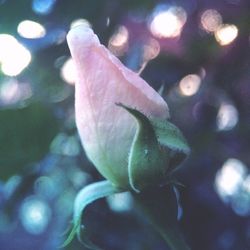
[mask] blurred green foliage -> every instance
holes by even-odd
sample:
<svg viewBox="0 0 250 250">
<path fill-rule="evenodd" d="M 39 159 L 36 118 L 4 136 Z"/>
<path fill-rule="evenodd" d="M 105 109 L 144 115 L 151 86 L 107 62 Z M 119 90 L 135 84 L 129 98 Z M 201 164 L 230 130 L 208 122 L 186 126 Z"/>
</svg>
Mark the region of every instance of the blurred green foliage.
<svg viewBox="0 0 250 250">
<path fill-rule="evenodd" d="M 11 176 L 22 171 L 24 166 L 30 165 L 42 159 L 47 153 L 51 142 L 58 130 L 58 124 L 57 120 L 49 109 L 48 107 L 39 102 L 35 102 L 26 107 L 15 109 L 6 109 L 0 110 L 0 162 L 1 169 L 0 174 L 0 180 L 6 180 Z"/>
</svg>

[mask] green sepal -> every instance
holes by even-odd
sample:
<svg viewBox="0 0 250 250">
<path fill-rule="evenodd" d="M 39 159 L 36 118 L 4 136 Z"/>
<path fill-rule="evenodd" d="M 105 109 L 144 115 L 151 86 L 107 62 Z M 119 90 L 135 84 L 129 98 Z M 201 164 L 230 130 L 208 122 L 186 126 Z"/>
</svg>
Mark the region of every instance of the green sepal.
<svg viewBox="0 0 250 250">
<path fill-rule="evenodd" d="M 128 170 L 129 182 L 131 187 L 134 191 L 139 192 L 145 188 L 149 186 L 153 186 L 157 184 L 161 183 L 165 181 L 167 165 L 168 165 L 168 158 L 169 154 L 166 149 L 162 148 L 158 142 L 154 129 L 149 119 L 143 114 L 137 110 L 128 107 L 122 104 L 117 104 L 127 110 L 136 120 L 138 125 L 136 133 L 130 149 L 128 163 Z"/>
<path fill-rule="evenodd" d="M 167 182 L 171 171 L 177 167 L 186 157 L 190 153 L 190 149 L 184 137 L 179 129 L 174 125 L 166 120 L 163 121 L 155 119 L 150 119 L 138 110 L 128 107 L 123 104 L 117 104 L 127 110 L 136 120 L 138 124 L 135 136 L 129 152 L 128 169 L 129 182 L 132 189 L 137 192 L 142 190 L 146 187 L 162 184 Z"/>
<path fill-rule="evenodd" d="M 177 216 L 178 206 L 176 196 L 172 186 L 167 184 L 166 186 L 160 187 L 149 188 L 139 193 L 132 192 L 132 194 L 136 203 L 138 207 L 146 217 L 155 229 L 159 232 L 170 248 L 172 250 L 190 250 L 184 239 L 178 226 Z"/>
<path fill-rule="evenodd" d="M 74 206 L 73 227 L 69 235 L 63 244 L 62 247 L 66 246 L 72 241 L 76 234 L 81 243 L 83 243 L 87 248 L 95 250 L 100 250 L 100 248 L 95 245 L 89 240 L 88 235 L 86 228 L 82 225 L 81 226 L 82 220 L 82 218 L 85 207 L 98 199 L 103 198 L 116 193 L 124 192 L 125 191 L 121 189 L 116 187 L 110 182 L 106 180 L 90 184 L 79 191 L 75 200 Z"/>
<path fill-rule="evenodd" d="M 157 137 L 160 144 L 161 145 L 170 149 L 170 155 L 169 170 L 171 170 L 175 168 L 188 156 L 190 152 L 190 148 L 188 144 L 181 131 L 173 124 L 168 121 L 160 121 L 155 119 L 151 121 L 152 124 Z"/>
</svg>

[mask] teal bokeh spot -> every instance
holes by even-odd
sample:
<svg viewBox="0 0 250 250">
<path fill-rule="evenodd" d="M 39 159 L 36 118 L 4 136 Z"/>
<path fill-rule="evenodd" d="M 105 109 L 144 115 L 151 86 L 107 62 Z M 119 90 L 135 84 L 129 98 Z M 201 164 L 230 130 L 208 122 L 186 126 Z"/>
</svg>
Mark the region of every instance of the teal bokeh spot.
<svg viewBox="0 0 250 250">
<path fill-rule="evenodd" d="M 56 0 L 33 0 L 32 7 L 33 11 L 39 14 L 45 14 L 43 15 L 49 14 L 52 10 L 54 6 L 54 5 L 56 2 Z"/>
</svg>

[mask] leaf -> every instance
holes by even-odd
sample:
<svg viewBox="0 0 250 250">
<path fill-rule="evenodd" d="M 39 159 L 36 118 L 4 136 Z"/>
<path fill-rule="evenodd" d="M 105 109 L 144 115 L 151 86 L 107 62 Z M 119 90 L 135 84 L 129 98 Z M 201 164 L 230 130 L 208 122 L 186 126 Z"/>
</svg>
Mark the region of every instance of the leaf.
<svg viewBox="0 0 250 250">
<path fill-rule="evenodd" d="M 73 227 L 69 235 L 65 241 L 62 246 L 63 247 L 67 246 L 73 239 L 76 234 L 77 234 L 80 241 L 88 248 L 96 250 L 100 250 L 100 248 L 96 246 L 88 239 L 87 234 L 86 228 L 81 226 L 81 221 L 85 207 L 98 199 L 103 198 L 110 195 L 121 192 L 125 191 L 112 185 L 109 181 L 105 180 L 105 181 L 96 182 L 89 185 L 80 190 L 75 200 L 74 206 L 74 210 Z"/>
<path fill-rule="evenodd" d="M 151 123 L 147 117 L 143 114 L 136 110 L 128 107 L 122 104 L 117 104 L 127 110 L 130 114 L 134 116 L 138 123 L 137 131 L 134 138 L 130 151 L 129 156 L 128 170 L 129 180 L 131 186 L 134 191 L 138 192 L 148 186 L 162 183 L 165 180 L 168 161 L 168 154 L 162 150 L 159 144 L 153 127 Z"/>
</svg>

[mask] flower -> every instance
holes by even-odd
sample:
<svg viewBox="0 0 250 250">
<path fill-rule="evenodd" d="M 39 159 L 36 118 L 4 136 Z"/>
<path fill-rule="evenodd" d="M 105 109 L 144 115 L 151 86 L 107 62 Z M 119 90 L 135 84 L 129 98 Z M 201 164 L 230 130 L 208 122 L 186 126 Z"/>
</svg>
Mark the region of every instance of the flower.
<svg viewBox="0 0 250 250">
<path fill-rule="evenodd" d="M 116 104 L 121 103 L 127 107 L 130 107 L 141 112 L 151 120 L 156 119 L 165 122 L 169 117 L 169 113 L 167 104 L 159 94 L 151 87 L 136 73 L 127 68 L 99 42 L 98 38 L 91 29 L 85 25 L 79 25 L 68 32 L 67 39 L 73 60 L 75 64 L 77 73 L 75 89 L 75 100 L 76 122 L 81 141 L 88 157 L 103 176 L 116 186 L 124 188 L 129 188 L 128 163 L 129 155 L 131 152 L 131 147 L 138 127 L 136 119 L 127 110 Z"/>
</svg>

